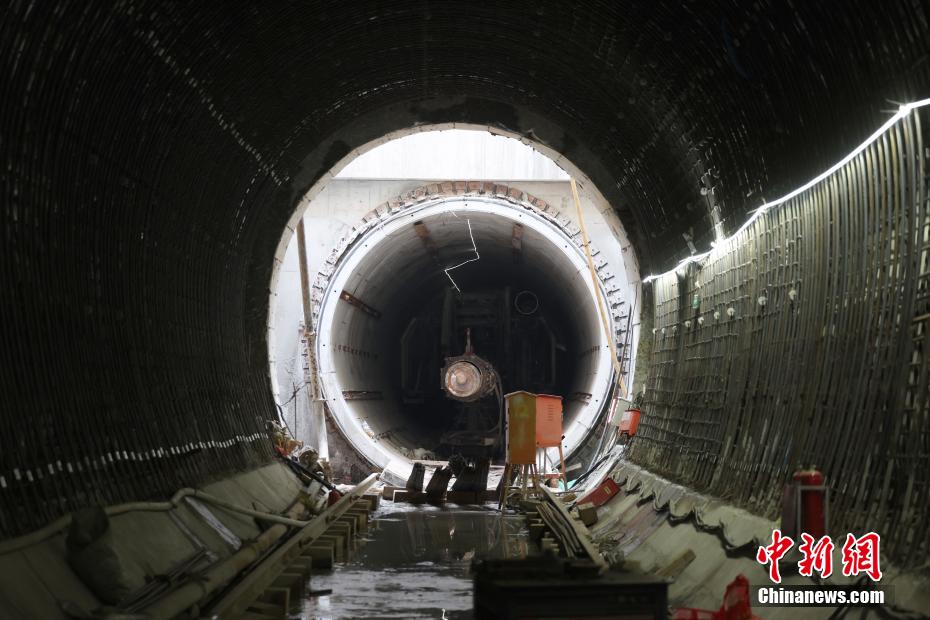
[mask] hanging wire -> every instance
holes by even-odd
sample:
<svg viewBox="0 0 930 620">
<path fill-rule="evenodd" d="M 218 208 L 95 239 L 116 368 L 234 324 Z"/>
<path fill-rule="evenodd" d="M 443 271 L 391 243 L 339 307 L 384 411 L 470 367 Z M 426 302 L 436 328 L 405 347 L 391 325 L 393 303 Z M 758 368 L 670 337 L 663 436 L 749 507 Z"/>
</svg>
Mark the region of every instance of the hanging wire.
<svg viewBox="0 0 930 620">
<path fill-rule="evenodd" d="M 472 262 L 480 260 L 480 255 L 477 249 L 473 234 L 472 228 L 470 223 L 470 219 L 466 219 L 469 235 L 472 245 L 472 249 L 475 253 L 475 257 L 466 260 L 456 265 L 444 269 L 444 272 L 452 284 L 456 291 L 461 293 L 461 290 L 452 277 L 449 272 L 460 267 Z"/>
</svg>

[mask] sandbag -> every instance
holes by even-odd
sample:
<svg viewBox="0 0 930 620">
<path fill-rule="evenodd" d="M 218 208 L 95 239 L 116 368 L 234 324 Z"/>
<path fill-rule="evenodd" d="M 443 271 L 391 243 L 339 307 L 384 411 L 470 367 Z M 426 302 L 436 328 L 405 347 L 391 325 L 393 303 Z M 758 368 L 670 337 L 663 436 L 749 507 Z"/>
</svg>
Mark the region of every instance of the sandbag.
<svg viewBox="0 0 930 620">
<path fill-rule="evenodd" d="M 77 510 L 72 516 L 72 521 L 66 541 L 67 557 L 68 564 L 81 580 L 94 594 L 100 601 L 106 604 L 115 605 L 124 600 L 131 590 L 119 558 L 113 548 L 113 540 L 108 516 L 100 505 Z"/>
</svg>

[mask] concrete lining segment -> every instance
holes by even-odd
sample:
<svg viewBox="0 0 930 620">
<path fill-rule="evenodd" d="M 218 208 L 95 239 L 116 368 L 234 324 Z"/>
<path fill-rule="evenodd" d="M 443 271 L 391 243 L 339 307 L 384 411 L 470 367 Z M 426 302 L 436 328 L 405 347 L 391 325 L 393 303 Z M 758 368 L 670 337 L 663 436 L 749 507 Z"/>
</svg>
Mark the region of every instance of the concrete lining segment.
<svg viewBox="0 0 930 620">
<path fill-rule="evenodd" d="M 423 222 L 429 230 L 430 239 L 450 267 L 475 256 L 467 229 L 469 224 L 481 259 L 450 272 L 451 277 L 465 283 L 468 273 L 506 271 L 512 260 L 512 227 L 515 222 L 524 226 L 524 265 L 531 267 L 536 284 L 558 292 L 573 320 L 578 349 L 594 351 L 578 359 L 572 391 L 592 393 L 590 404 L 566 401 L 566 446 L 570 452 L 580 443 L 605 404 L 613 375 L 606 339 L 599 322 L 594 294 L 580 247 L 555 219 L 495 197 L 471 195 L 425 200 L 369 225 L 367 231 L 355 234 L 342 255 L 338 255 L 323 279 L 327 288 L 320 301 L 317 350 L 323 388 L 334 417 L 351 444 L 370 461 L 403 479 L 409 474 L 410 460 L 388 442 L 375 440 L 375 436 L 403 423 L 403 411 L 391 397 L 394 392 L 384 372 L 384 357 L 395 345 L 383 327 L 407 309 L 407 298 L 423 287 L 440 291 L 451 283 L 424 246 L 412 223 Z M 386 314 L 376 321 L 339 300 L 344 289 Z M 387 397 L 378 401 L 346 400 L 342 392 L 346 390 L 377 390 Z M 342 355 L 339 348 L 346 346 L 365 355 Z"/>
<path fill-rule="evenodd" d="M 716 610 L 720 607 L 726 586 L 739 574 L 745 575 L 753 585 L 771 585 L 766 568 L 754 560 L 754 552 L 759 545 L 770 543 L 772 529 L 779 523 L 752 514 L 722 500 L 697 493 L 653 474 L 627 461 L 621 461 L 609 474 L 623 489 L 618 496 L 598 509 L 598 522 L 590 528 L 595 541 L 612 562 L 626 563 L 624 568 L 649 573 L 658 573 L 672 566 L 690 549 L 695 558 L 680 567 L 669 589 L 669 600 L 672 607 L 682 606 Z M 905 571 L 891 565 L 883 558 L 884 577 L 880 586 L 892 586 L 894 607 L 907 610 L 924 610 L 930 608 L 930 593 L 927 576 L 917 571 Z M 763 617 L 778 620 L 823 618 L 832 611 L 821 608 L 766 608 Z M 813 581 L 786 568 L 782 570 L 783 585 L 813 585 Z M 841 566 L 839 548 L 834 550 L 834 574 L 826 583 L 841 585 L 850 584 L 854 579 L 843 577 L 837 567 Z M 589 483 L 596 486 L 600 478 Z M 797 562 L 789 557 L 785 563 Z"/>
<path fill-rule="evenodd" d="M 0 572 L 5 576 L 0 582 L 0 618 L 43 618 L 67 620 L 67 616 L 56 601 L 69 601 L 86 610 L 94 609 L 101 604 L 73 572 L 65 558 L 65 531 L 36 545 L 8 554 L 0 555 Z M 134 588 L 144 585 L 146 576 L 162 574 L 180 563 L 197 550 L 197 546 L 173 520 L 168 512 L 130 512 L 111 517 L 113 548 L 120 560 L 128 583 Z M 262 506 L 273 512 L 284 511 L 296 498 L 301 485 L 289 470 L 280 463 L 273 463 L 202 487 L 203 491 L 245 507 Z M 207 549 L 220 558 L 228 557 L 232 550 L 227 544 L 187 507 L 183 505 L 173 512 Z M 221 509 L 209 507 L 215 516 L 244 539 L 254 538 L 262 532 L 254 521 Z"/>
</svg>

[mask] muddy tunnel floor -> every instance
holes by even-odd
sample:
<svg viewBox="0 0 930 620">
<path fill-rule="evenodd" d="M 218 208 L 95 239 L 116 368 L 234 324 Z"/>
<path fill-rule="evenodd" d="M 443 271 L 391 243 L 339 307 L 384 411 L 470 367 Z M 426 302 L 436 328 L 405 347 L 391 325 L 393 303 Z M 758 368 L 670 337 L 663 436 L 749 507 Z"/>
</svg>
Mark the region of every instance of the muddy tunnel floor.
<svg viewBox="0 0 930 620">
<path fill-rule="evenodd" d="M 372 517 L 371 527 L 344 562 L 337 562 L 331 572 L 315 572 L 307 586 L 299 607 L 292 608 L 292 618 L 328 619 L 333 618 L 472 618 L 473 588 L 470 566 L 473 558 L 518 558 L 537 553 L 536 547 L 530 542 L 524 516 L 515 514 L 502 515 L 489 506 L 441 506 L 400 504 L 382 506 Z M 331 594 L 316 596 L 312 593 L 331 589 Z"/>
</svg>

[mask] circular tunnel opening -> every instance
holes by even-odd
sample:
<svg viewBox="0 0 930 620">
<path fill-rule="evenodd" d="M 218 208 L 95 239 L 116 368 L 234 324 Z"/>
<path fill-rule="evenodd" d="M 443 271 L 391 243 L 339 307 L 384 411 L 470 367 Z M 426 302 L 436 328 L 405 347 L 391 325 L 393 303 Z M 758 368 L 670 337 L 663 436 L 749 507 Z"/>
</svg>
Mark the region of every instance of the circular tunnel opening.
<svg viewBox="0 0 930 620">
<path fill-rule="evenodd" d="M 333 269 L 316 288 L 324 289 L 319 306 L 317 353 L 322 389 L 334 418 L 352 445 L 374 463 L 402 475 L 411 459 L 460 455 L 501 457 L 501 394 L 519 390 L 563 396 L 565 429 L 577 435 L 591 426 L 607 399 L 613 379 L 609 348 L 599 317 L 595 293 L 582 250 L 560 222 L 499 198 L 466 196 L 426 201 L 380 220 L 341 252 Z M 456 398 L 456 380 L 466 389 L 478 370 L 470 362 L 443 376 L 456 359 L 470 353 L 489 365 L 499 378 L 499 386 L 475 399 Z"/>
<path fill-rule="evenodd" d="M 587 459 L 607 432 L 601 423 L 613 393 L 625 396 L 633 377 L 638 330 L 639 268 L 628 237 L 614 208 L 580 170 L 554 150 L 522 137 L 479 126 L 418 127 L 389 134 L 344 156 L 322 180 L 307 188 L 279 245 L 272 284 L 269 350 L 271 379 L 283 427 L 305 447 L 318 450 L 343 480 L 355 480 L 374 467 L 385 470 L 385 478 L 401 484 L 416 460 L 444 459 L 452 454 L 501 456 L 499 395 L 518 390 L 561 396 L 564 405 L 563 450 L 566 460 Z M 478 397 L 456 395 L 455 376 L 466 392 L 475 387 L 458 361 L 475 362 Z M 600 307 L 583 246 L 582 221 L 590 240 Z M 552 447 L 542 459 L 557 463 L 559 451 Z M 299 257 L 298 239 L 305 239 L 304 257 Z M 571 179 L 577 179 L 578 195 L 572 194 Z"/>
</svg>

